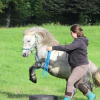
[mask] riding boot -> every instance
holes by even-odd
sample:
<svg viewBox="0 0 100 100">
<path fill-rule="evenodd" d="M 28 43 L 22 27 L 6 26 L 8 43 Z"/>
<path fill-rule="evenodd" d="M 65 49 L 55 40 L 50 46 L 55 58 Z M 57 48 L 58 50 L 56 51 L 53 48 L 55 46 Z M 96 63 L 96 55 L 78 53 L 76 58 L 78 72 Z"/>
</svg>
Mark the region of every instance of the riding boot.
<svg viewBox="0 0 100 100">
<path fill-rule="evenodd" d="M 64 97 L 64 100 L 71 100 L 71 97 L 69 95 L 68 97 Z"/>
<path fill-rule="evenodd" d="M 96 96 L 95 94 L 94 94 L 89 90 L 87 95 L 85 96 L 88 97 L 88 100 L 95 100 Z"/>
</svg>

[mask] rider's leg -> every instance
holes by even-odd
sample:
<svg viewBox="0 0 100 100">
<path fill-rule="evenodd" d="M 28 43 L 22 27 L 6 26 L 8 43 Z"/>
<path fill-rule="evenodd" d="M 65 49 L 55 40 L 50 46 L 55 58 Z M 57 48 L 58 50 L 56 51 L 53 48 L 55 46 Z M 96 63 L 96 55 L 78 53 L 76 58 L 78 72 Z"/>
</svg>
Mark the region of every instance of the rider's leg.
<svg viewBox="0 0 100 100">
<path fill-rule="evenodd" d="M 78 66 L 72 69 L 72 72 L 68 80 L 66 88 L 67 88 L 65 93 L 65 97 L 71 96 L 72 94 L 74 84 L 83 77 L 86 73 L 88 69 L 88 65 L 89 67 L 88 63 L 87 65 L 84 65 Z M 69 98 L 69 100 L 70 100 L 70 99 Z"/>
</svg>

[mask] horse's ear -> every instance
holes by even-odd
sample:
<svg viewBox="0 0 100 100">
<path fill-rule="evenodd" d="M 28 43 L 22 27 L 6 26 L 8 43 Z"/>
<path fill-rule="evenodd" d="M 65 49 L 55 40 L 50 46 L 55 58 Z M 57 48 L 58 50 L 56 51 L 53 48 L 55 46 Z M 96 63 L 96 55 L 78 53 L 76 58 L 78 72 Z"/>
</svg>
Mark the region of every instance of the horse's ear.
<svg viewBox="0 0 100 100">
<path fill-rule="evenodd" d="M 32 35 L 35 35 L 35 31 L 34 32 L 33 30 Z"/>
</svg>

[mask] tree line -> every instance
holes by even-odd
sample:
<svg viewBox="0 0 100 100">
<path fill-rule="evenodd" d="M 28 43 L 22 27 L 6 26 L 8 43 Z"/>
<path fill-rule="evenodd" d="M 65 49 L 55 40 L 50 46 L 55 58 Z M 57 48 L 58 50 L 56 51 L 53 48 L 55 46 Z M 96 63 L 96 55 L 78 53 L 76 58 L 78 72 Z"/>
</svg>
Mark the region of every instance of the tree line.
<svg viewBox="0 0 100 100">
<path fill-rule="evenodd" d="M 85 25 L 90 23 L 91 24 L 99 24 L 100 22 L 100 0 L 0 0 L 0 26 L 6 25 L 7 27 L 12 26 L 21 25 L 34 24 L 51 23 L 53 22 L 56 23 L 58 22 L 62 24 L 66 24 L 71 25 L 69 24 L 77 23 Z"/>
</svg>

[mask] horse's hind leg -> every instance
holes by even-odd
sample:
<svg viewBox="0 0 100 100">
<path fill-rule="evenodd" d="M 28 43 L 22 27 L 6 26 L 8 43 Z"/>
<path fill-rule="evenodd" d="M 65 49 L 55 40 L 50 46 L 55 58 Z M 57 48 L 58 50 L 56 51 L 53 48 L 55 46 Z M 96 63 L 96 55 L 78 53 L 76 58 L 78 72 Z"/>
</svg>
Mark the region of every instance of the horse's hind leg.
<svg viewBox="0 0 100 100">
<path fill-rule="evenodd" d="M 83 82 L 86 87 L 91 91 L 93 91 L 93 85 L 90 81 L 91 75 L 90 70 L 89 68 L 86 74 L 83 78 Z"/>
<path fill-rule="evenodd" d="M 71 98 L 73 98 L 77 91 L 77 88 L 73 87 L 73 90 Z"/>
<path fill-rule="evenodd" d="M 93 91 L 93 83 L 90 82 L 90 78 L 88 76 L 84 76 L 83 79 L 84 85 L 91 91 Z"/>
<path fill-rule="evenodd" d="M 89 80 L 88 82 L 85 82 L 84 85 L 91 91 L 93 91 L 93 82 L 92 84 Z"/>
</svg>

